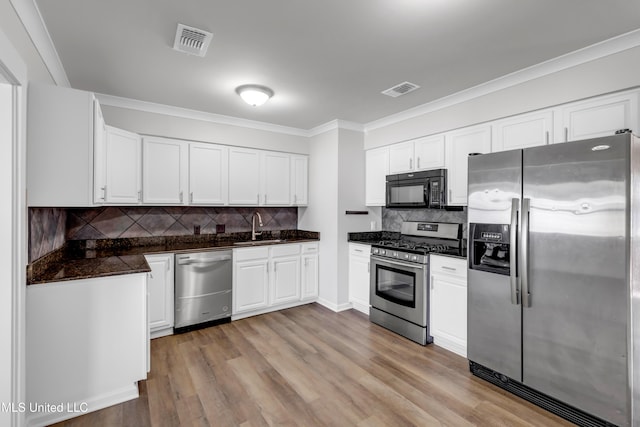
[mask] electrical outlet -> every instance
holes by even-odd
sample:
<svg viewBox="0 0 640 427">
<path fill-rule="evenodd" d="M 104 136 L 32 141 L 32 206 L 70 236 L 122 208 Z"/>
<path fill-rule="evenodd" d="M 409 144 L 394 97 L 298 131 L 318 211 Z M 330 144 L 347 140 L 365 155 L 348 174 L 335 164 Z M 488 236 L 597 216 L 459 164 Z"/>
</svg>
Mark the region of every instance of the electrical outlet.
<svg viewBox="0 0 640 427">
<path fill-rule="evenodd" d="M 225 224 L 216 224 L 216 233 L 225 233 Z"/>
<path fill-rule="evenodd" d="M 199 225 L 194 225 L 194 235 L 199 235 L 201 230 L 201 226 Z"/>
</svg>

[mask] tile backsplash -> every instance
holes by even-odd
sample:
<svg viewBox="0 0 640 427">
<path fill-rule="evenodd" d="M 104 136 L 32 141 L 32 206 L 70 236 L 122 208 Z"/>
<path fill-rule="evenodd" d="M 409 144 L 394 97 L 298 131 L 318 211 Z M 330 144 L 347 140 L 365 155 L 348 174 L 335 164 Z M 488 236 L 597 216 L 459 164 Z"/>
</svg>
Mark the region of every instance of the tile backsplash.
<svg viewBox="0 0 640 427">
<path fill-rule="evenodd" d="M 63 246 L 65 242 L 67 217 L 65 209 L 55 208 L 30 208 L 28 212 L 29 218 L 29 262 L 37 259 Z"/>
<path fill-rule="evenodd" d="M 200 226 L 200 234 L 216 234 L 216 225 L 224 225 L 225 233 L 244 232 L 251 231 L 252 214 L 259 211 L 264 225 L 259 229 L 272 231 L 297 229 L 298 215 L 297 207 L 166 207 L 114 207 L 92 208 L 29 208 L 30 243 L 29 256 L 30 262 L 60 247 L 68 240 L 91 240 L 95 239 L 193 235 L 195 226 Z"/>
<path fill-rule="evenodd" d="M 457 223 L 463 224 L 463 237 L 466 238 L 467 232 L 467 209 L 465 206 L 462 211 L 451 211 L 435 209 L 389 209 L 382 207 L 382 230 L 400 232 L 401 230 L 401 222 L 406 221 L 444 222 Z"/>
</svg>

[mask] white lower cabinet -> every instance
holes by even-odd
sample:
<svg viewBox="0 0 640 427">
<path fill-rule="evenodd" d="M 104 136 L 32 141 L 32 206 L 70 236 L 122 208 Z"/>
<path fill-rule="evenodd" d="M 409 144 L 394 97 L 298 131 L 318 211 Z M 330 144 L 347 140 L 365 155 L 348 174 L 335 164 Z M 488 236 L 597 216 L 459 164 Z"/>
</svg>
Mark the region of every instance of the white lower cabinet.
<svg viewBox="0 0 640 427">
<path fill-rule="evenodd" d="M 300 300 L 301 290 L 301 285 L 300 266 L 301 262 L 300 253 L 300 245 L 282 245 L 270 247 L 270 285 L 271 293 L 270 304 L 274 305 L 292 302 Z"/>
<path fill-rule="evenodd" d="M 148 275 L 148 285 L 149 325 L 151 338 L 157 338 L 163 336 L 173 334 L 174 318 L 174 254 L 164 254 L 144 255 L 152 271 Z"/>
<path fill-rule="evenodd" d="M 302 271 L 301 276 L 301 300 L 313 300 L 317 298 L 319 294 L 319 243 L 305 243 L 300 246 L 302 247 L 301 264 Z"/>
<path fill-rule="evenodd" d="M 245 248 L 234 248 L 233 253 L 233 301 L 232 320 L 294 306 L 309 302 L 317 298 L 318 290 L 318 260 L 317 243 L 309 244 L 286 244 Z"/>
<path fill-rule="evenodd" d="M 349 300 L 353 308 L 366 314 L 369 314 L 370 294 L 370 245 L 359 244 L 355 243 L 349 243 Z"/>
<path fill-rule="evenodd" d="M 256 248 L 234 249 L 233 254 L 233 279 L 232 292 L 233 306 L 232 315 L 266 308 L 269 304 L 268 296 L 269 282 L 269 252 L 267 246 Z"/>
<path fill-rule="evenodd" d="M 434 339 L 434 344 L 447 349 L 464 357 L 467 353 L 467 268 L 465 259 L 434 255 L 430 255 L 430 332 Z"/>
<path fill-rule="evenodd" d="M 78 408 L 90 412 L 139 397 L 137 382 L 147 378 L 148 329 L 147 304 L 147 273 L 131 274 L 30 285 L 26 287 L 25 380 L 25 405 L 45 404 L 60 405 L 60 410 L 27 411 L 25 425 L 48 425 L 80 415 Z"/>
</svg>

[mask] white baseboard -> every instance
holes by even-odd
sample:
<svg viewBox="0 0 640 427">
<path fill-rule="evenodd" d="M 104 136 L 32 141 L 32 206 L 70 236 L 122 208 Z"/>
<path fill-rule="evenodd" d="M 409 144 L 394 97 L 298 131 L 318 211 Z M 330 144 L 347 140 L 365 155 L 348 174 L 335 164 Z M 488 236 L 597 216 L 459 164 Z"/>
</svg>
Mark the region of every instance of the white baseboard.
<svg viewBox="0 0 640 427">
<path fill-rule="evenodd" d="M 434 337 L 434 344 L 440 347 L 444 348 L 461 356 L 467 359 L 467 350 L 466 343 L 462 344 L 456 341 L 449 339 L 445 337 Z"/>
<path fill-rule="evenodd" d="M 370 307 L 367 303 L 367 305 L 365 305 L 359 302 L 353 301 L 352 302 L 353 309 L 354 309 L 363 313 L 367 315 L 369 315 Z"/>
<path fill-rule="evenodd" d="M 133 383 L 132 385 L 97 396 L 89 397 L 81 401 L 63 403 L 65 411 L 59 412 L 29 413 L 26 418 L 28 427 L 39 427 L 52 424 L 82 415 L 89 412 L 92 412 L 130 400 L 140 397 L 137 383 Z M 45 402 L 35 402 L 40 404 Z"/>
<path fill-rule="evenodd" d="M 317 303 L 335 312 L 339 312 L 351 309 L 354 306 L 350 303 L 336 304 L 332 302 L 325 299 L 319 298 L 318 297 Z"/>
<path fill-rule="evenodd" d="M 173 335 L 173 329 L 172 327 L 164 329 L 155 331 L 151 331 L 150 334 L 150 339 L 153 339 L 162 337 L 170 335 Z"/>
<path fill-rule="evenodd" d="M 314 299 L 305 299 L 307 300 L 291 302 L 293 303 L 282 304 L 248 312 L 241 313 L 232 315 L 231 320 L 234 321 L 253 316 L 267 313 L 294 307 L 298 306 L 312 303 L 317 301 Z"/>
</svg>

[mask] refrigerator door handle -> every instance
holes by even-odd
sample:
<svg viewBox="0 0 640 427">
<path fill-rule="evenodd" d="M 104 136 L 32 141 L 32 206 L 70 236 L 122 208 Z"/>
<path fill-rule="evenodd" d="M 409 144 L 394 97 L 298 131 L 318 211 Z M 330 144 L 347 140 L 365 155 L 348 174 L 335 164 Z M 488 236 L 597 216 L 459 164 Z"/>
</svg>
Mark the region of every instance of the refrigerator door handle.
<svg viewBox="0 0 640 427">
<path fill-rule="evenodd" d="M 515 305 L 520 305 L 520 290 L 518 285 L 517 268 L 516 269 L 517 261 L 517 253 L 520 252 L 516 250 L 517 240 L 518 214 L 520 209 L 520 199 L 514 197 L 512 200 L 511 214 L 510 235 L 510 275 L 511 297 L 511 303 Z"/>
<path fill-rule="evenodd" d="M 523 307 L 530 307 L 531 305 L 528 278 L 528 261 L 529 253 L 528 255 L 529 243 L 529 221 L 530 199 L 523 197 L 521 215 L 521 225 L 520 246 L 519 250 L 520 260 L 519 266 L 520 268 L 520 272 L 522 303 Z"/>
</svg>

